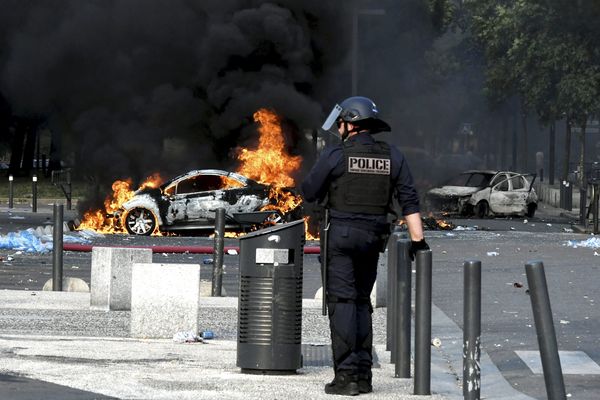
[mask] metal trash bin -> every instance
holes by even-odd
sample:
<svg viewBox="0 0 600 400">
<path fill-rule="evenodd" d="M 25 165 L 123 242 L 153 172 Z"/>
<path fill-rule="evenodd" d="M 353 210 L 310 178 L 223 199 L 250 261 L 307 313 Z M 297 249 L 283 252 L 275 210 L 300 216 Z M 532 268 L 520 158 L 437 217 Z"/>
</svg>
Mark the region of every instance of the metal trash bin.
<svg viewBox="0 0 600 400">
<path fill-rule="evenodd" d="M 562 181 L 560 187 L 560 195 L 559 202 L 560 208 L 570 211 L 572 210 L 572 183 L 568 181 Z"/>
<path fill-rule="evenodd" d="M 248 234 L 240 238 L 240 288 L 238 302 L 238 324 L 237 365 L 243 373 L 274 374 L 294 374 L 302 365 L 301 345 L 302 313 L 303 248 L 305 241 L 304 220 L 298 220 L 293 222 L 274 226 Z"/>
</svg>

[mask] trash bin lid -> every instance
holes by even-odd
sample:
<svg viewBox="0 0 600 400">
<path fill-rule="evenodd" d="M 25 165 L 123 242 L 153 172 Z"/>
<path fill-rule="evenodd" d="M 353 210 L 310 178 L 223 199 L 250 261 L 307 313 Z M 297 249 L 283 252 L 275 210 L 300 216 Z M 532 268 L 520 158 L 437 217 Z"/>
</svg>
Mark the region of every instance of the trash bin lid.
<svg viewBox="0 0 600 400">
<path fill-rule="evenodd" d="M 265 235 L 284 230 L 292 229 L 298 225 L 303 224 L 305 220 L 301 219 L 292 222 L 279 224 L 252 232 L 240 237 L 239 240 L 242 240 L 259 236 Z"/>
</svg>

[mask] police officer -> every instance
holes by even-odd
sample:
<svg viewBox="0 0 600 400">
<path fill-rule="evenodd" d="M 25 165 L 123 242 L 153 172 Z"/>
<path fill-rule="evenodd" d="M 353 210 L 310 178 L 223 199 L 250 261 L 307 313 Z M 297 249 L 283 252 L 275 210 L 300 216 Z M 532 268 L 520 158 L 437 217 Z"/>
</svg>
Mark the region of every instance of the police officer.
<svg viewBox="0 0 600 400">
<path fill-rule="evenodd" d="M 395 147 L 374 139 L 373 135 L 383 131 L 390 131 L 390 126 L 380 119 L 377 107 L 370 99 L 363 97 L 350 97 L 334 107 L 322 128 L 329 131 L 335 122 L 342 139 L 342 143 L 325 148 L 314 166 L 302 184 L 302 190 L 305 200 L 325 202 L 330 214 L 327 256 L 326 286 L 324 293 L 327 302 L 330 325 L 335 376 L 332 382 L 325 385 L 325 392 L 329 394 L 354 395 L 372 392 L 372 306 L 370 302 L 370 294 L 375 283 L 379 253 L 384 250 L 390 231 L 389 215 L 393 196 L 399 201 L 411 238 L 411 258 L 418 250 L 429 248 L 424 239 L 418 197 L 409 168 L 403 156 Z"/>
</svg>

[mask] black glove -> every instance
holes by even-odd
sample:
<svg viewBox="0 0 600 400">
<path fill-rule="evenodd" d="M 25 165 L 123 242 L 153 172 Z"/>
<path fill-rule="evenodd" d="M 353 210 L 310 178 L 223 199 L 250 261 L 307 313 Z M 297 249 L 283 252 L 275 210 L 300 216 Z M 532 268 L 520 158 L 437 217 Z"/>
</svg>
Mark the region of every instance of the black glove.
<svg viewBox="0 0 600 400">
<path fill-rule="evenodd" d="M 428 244 L 426 243 L 424 239 L 419 240 L 421 241 L 411 241 L 409 252 L 411 260 L 412 261 L 414 261 L 415 256 L 418 250 L 429 250 L 430 248 Z"/>
</svg>

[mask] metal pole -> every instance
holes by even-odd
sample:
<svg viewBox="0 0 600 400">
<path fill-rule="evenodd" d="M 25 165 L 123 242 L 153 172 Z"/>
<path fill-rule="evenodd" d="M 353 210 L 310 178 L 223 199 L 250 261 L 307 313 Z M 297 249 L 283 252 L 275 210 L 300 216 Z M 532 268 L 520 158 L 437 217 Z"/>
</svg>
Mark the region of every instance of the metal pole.
<svg viewBox="0 0 600 400">
<path fill-rule="evenodd" d="M 218 208 L 215 213 L 215 223 L 214 246 L 214 257 L 212 287 L 212 296 L 221 296 L 222 293 L 223 258 L 225 225 L 225 208 Z"/>
<path fill-rule="evenodd" d="M 38 176 L 34 175 L 32 177 L 32 212 L 37 212 L 37 177 Z"/>
<path fill-rule="evenodd" d="M 430 395 L 431 351 L 431 319 L 432 297 L 432 254 L 431 250 L 422 250 L 417 252 L 416 257 L 416 287 L 415 322 L 415 359 L 414 382 L 414 395 Z"/>
<path fill-rule="evenodd" d="M 593 233 L 596 234 L 600 233 L 599 230 L 599 202 L 600 196 L 599 185 L 594 183 L 593 188 Z"/>
<path fill-rule="evenodd" d="M 63 281 L 63 205 L 54 204 L 53 207 L 53 277 L 52 291 L 62 291 Z"/>
<path fill-rule="evenodd" d="M 397 280 L 395 286 L 396 286 L 395 323 L 395 357 L 395 377 L 400 378 L 410 378 L 411 356 L 411 285 L 412 263 L 409 255 L 410 239 L 400 239 L 397 243 L 397 255 L 398 259 L 396 276 Z"/>
<path fill-rule="evenodd" d="M 351 87 L 351 92 L 352 96 L 357 96 L 358 70 L 358 14 L 359 12 L 357 3 L 355 0 L 352 18 L 352 47 L 351 51 L 352 63 L 351 80 L 352 78 Z"/>
<path fill-rule="evenodd" d="M 579 222 L 585 229 L 587 226 L 587 221 L 588 221 L 586 208 L 587 206 L 586 202 L 587 200 L 587 188 L 585 184 L 581 184 L 580 187 L 580 215 Z"/>
<path fill-rule="evenodd" d="M 9 200 L 8 205 L 9 209 L 12 209 L 13 207 L 14 190 L 13 185 L 14 178 L 13 175 L 9 175 Z"/>
<path fill-rule="evenodd" d="M 396 294 L 396 277 L 398 262 L 398 250 L 397 241 L 403 237 L 398 233 L 392 233 L 388 243 L 388 266 L 387 295 L 386 302 L 387 306 L 386 325 L 386 350 L 391 351 L 390 358 L 390 363 L 395 363 L 395 353 L 394 349 L 396 333 L 394 329 L 395 328 L 396 304 Z"/>
<path fill-rule="evenodd" d="M 67 170 L 66 175 L 68 192 L 66 196 L 67 204 L 67 209 L 70 210 L 72 209 L 72 189 L 71 174 L 70 170 Z"/>
<path fill-rule="evenodd" d="M 525 266 L 533 312 L 541 358 L 546 389 L 548 400 L 562 400 L 566 399 L 566 395 L 553 320 L 544 268 L 542 261 L 530 261 Z"/>
<path fill-rule="evenodd" d="M 465 400 L 480 400 L 481 375 L 480 365 L 481 305 L 481 261 L 473 261 L 464 261 L 463 330 L 463 395 Z"/>
</svg>

